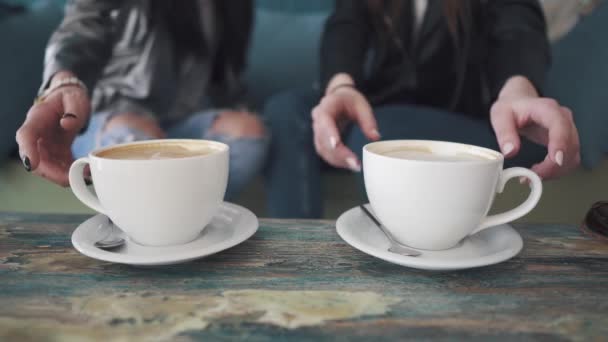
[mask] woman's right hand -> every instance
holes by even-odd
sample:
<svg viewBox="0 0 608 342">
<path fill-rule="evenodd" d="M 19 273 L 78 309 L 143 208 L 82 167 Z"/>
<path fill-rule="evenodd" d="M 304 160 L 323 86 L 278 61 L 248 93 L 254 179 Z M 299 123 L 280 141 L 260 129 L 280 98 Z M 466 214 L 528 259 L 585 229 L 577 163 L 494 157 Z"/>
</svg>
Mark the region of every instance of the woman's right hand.
<svg viewBox="0 0 608 342">
<path fill-rule="evenodd" d="M 355 87 L 348 85 L 338 85 L 332 87 L 330 82 L 329 90 L 316 107 L 312 110 L 314 142 L 317 153 L 327 162 L 334 167 L 349 169 L 356 172 L 361 171 L 361 164 L 356 155 L 342 142 L 339 128 L 352 121 L 357 123 L 366 137 L 373 141 L 380 139 L 377 124 L 370 105 L 364 96 Z"/>
<path fill-rule="evenodd" d="M 69 186 L 68 175 L 69 169 L 73 160 L 71 149 L 72 144 L 75 138 L 88 121 L 91 108 L 90 100 L 85 89 L 75 85 L 58 87 L 40 102 L 34 104 L 28 112 L 25 121 L 16 133 L 16 138 L 19 148 L 20 156 L 26 170 L 63 186 Z M 70 76 L 58 74 L 52 79 L 51 86 L 59 80 Z"/>
</svg>

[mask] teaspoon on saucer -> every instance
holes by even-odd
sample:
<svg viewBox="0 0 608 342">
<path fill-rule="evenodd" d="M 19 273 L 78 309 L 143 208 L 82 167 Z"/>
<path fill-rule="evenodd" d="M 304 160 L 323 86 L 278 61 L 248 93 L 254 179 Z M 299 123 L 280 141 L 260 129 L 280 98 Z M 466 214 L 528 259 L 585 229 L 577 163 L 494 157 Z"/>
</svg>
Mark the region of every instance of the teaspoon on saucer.
<svg viewBox="0 0 608 342">
<path fill-rule="evenodd" d="M 390 252 L 398 254 L 405 256 L 409 256 L 416 257 L 422 254 L 418 251 L 403 245 L 395 240 L 390 233 L 364 205 L 360 205 L 361 210 L 366 214 L 383 233 L 386 236 L 390 243 L 388 250 Z"/>
<path fill-rule="evenodd" d="M 98 248 L 106 250 L 110 250 L 115 249 L 125 244 L 125 239 L 119 237 L 116 232 L 116 227 L 110 218 L 108 218 L 107 225 L 108 226 L 100 225 L 99 229 L 107 228 L 109 226 L 110 231 L 107 236 L 100 240 L 95 242 L 94 246 Z"/>
</svg>

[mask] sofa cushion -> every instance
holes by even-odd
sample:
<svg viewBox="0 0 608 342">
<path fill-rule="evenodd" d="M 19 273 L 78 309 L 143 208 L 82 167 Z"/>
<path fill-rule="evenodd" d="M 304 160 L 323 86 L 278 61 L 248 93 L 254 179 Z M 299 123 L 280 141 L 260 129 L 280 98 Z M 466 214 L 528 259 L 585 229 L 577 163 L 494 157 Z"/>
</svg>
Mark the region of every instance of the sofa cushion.
<svg viewBox="0 0 608 342">
<path fill-rule="evenodd" d="M 0 119 L 2 123 L 0 127 L 0 160 L 6 156 L 15 146 L 14 138 L 16 129 L 23 120 L 36 94 L 41 81 L 44 51 L 46 43 L 51 33 L 58 24 L 62 16 L 62 5 L 57 2 L 49 1 L 39 1 L 35 3 L 31 2 L 25 11 L 19 12 L 5 13 L 0 20 L 0 41 L 3 51 L 0 55 L 0 100 Z"/>
<path fill-rule="evenodd" d="M 319 56 L 318 55 L 320 38 L 325 19 L 333 7 L 333 2 L 324 0 L 310 1 L 261 0 L 256 2 L 255 27 L 252 37 L 248 71 L 246 75 L 253 103 L 260 109 L 266 99 L 282 90 L 294 88 L 308 88 L 316 86 L 319 78 L 318 71 Z"/>
<path fill-rule="evenodd" d="M 608 80 L 608 48 L 605 33 L 608 29 L 608 3 L 602 3 L 590 16 L 583 18 L 573 31 L 554 44 L 553 53 L 553 63 L 547 83 L 547 94 L 556 98 L 562 103 L 573 110 L 575 122 L 578 128 L 581 144 L 581 154 L 583 167 L 590 168 L 597 166 L 608 151 L 608 92 L 605 87 Z"/>
</svg>

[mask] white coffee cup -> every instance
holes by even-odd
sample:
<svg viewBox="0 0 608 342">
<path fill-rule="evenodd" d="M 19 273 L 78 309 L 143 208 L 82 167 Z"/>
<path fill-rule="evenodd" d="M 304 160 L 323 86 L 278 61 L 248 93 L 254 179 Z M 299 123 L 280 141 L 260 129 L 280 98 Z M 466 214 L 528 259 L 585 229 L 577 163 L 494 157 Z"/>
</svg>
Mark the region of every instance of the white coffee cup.
<svg viewBox="0 0 608 342">
<path fill-rule="evenodd" d="M 229 159 L 229 147 L 223 143 L 201 140 L 178 140 L 164 139 L 123 144 L 97 150 L 74 162 L 70 168 L 69 179 L 72 190 L 78 199 L 91 208 L 107 216 L 135 242 L 144 245 L 155 246 L 178 245 L 192 241 L 198 236 L 216 213 L 223 200 L 227 186 Z M 82 172 L 86 165 L 90 165 L 91 174 L 96 196 L 86 187 Z"/>
<path fill-rule="evenodd" d="M 541 197 L 542 185 L 541 179 L 531 170 L 519 167 L 503 170 L 503 155 L 493 150 L 470 145 L 437 141 L 411 140 L 394 140 L 369 143 L 363 149 L 363 168 L 366 191 L 372 208 L 378 218 L 400 243 L 416 248 L 428 250 L 441 250 L 448 249 L 456 245 L 464 238 L 491 227 L 513 221 L 529 213 L 536 205 Z M 507 212 L 487 217 L 496 193 L 501 193 L 508 179 L 526 177 L 530 182 L 531 191 L 529 196 L 521 205 Z"/>
</svg>

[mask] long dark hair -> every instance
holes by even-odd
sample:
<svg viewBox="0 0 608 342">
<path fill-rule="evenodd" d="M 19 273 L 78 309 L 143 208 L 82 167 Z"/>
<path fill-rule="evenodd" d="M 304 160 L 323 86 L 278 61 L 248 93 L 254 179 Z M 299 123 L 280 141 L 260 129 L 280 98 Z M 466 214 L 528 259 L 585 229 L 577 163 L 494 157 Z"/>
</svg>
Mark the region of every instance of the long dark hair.
<svg viewBox="0 0 608 342">
<path fill-rule="evenodd" d="M 205 38 L 201 28 L 200 8 L 197 0 L 155 0 L 151 2 L 152 4 L 152 12 L 165 22 L 172 41 L 176 49 L 202 55 L 206 52 Z"/>
<path fill-rule="evenodd" d="M 219 39 L 216 59 L 222 63 L 231 65 L 236 73 L 240 73 L 246 66 L 247 54 L 253 21 L 253 0 L 152 0 L 152 11 L 160 16 L 160 20 L 164 21 L 177 50 L 202 55 L 208 53 L 208 48 L 205 44 L 206 40 L 201 24 L 201 1 L 212 1 L 217 19 L 215 30 Z M 214 68 L 215 73 L 221 68 Z"/>
</svg>

